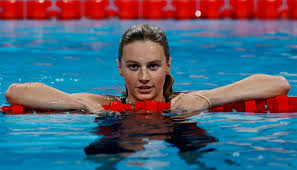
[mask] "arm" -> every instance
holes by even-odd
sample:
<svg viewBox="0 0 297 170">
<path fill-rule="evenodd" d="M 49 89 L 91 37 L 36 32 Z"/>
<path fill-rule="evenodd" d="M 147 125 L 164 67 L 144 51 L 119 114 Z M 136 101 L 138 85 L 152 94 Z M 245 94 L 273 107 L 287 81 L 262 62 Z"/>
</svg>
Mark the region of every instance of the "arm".
<svg viewBox="0 0 297 170">
<path fill-rule="evenodd" d="M 105 101 L 104 97 L 98 95 L 85 93 L 71 94 L 66 93 L 46 85 L 41 83 L 26 83 L 22 84 L 13 84 L 9 87 L 5 93 L 6 100 L 10 104 L 19 104 L 29 108 L 45 110 L 72 110 L 70 109 L 79 110 L 86 110 L 92 112 L 98 112 L 98 110 L 102 110 L 101 104 Z"/>
<path fill-rule="evenodd" d="M 207 101 L 195 94 L 200 94 L 204 96 L 210 100 L 212 106 L 217 106 L 234 102 L 246 100 L 257 99 L 264 99 L 280 95 L 287 95 L 290 89 L 290 86 L 288 82 L 284 77 L 280 76 L 274 76 L 262 74 L 256 74 L 242 80 L 226 86 L 224 86 L 210 90 L 197 91 L 186 94 L 179 95 L 173 99 L 172 104 L 172 109 L 183 108 L 189 110 L 193 109 L 197 110 L 197 106 L 199 110 L 209 109 L 209 105 Z M 185 105 L 187 107 L 181 107 Z"/>
</svg>

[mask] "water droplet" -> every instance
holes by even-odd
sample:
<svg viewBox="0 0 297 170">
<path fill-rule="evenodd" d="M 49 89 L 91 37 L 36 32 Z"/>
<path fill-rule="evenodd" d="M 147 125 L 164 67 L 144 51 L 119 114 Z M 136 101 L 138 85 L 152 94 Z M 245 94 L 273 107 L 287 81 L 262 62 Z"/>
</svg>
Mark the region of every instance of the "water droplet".
<svg viewBox="0 0 297 170">
<path fill-rule="evenodd" d="M 239 157 L 240 155 L 240 153 L 239 152 L 235 152 L 231 155 L 234 157 Z"/>
</svg>

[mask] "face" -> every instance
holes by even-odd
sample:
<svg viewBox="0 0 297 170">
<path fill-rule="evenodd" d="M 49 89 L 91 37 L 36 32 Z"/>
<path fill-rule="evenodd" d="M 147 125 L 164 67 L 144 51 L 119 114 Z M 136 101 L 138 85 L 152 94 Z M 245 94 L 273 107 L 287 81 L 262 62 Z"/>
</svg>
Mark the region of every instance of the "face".
<svg viewBox="0 0 297 170">
<path fill-rule="evenodd" d="M 163 47 L 159 44 L 148 40 L 146 41 L 136 41 L 124 46 L 123 51 L 121 62 L 117 61 L 120 74 L 125 80 L 128 91 L 128 100 L 131 102 L 147 100 L 164 101 L 163 92 L 163 88 L 165 81 L 165 76 L 170 73 L 170 69 L 171 57 L 167 64 Z"/>
</svg>

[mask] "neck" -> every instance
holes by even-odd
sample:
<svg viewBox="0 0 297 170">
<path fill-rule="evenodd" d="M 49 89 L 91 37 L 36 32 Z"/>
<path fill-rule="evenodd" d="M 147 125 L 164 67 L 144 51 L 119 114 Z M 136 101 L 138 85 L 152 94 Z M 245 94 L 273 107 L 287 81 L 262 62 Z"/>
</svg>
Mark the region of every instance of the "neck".
<svg viewBox="0 0 297 170">
<path fill-rule="evenodd" d="M 137 100 L 132 98 L 128 96 L 127 98 L 126 96 L 126 103 L 129 104 L 134 104 L 138 101 L 142 101 L 141 100 Z M 162 102 L 166 101 L 164 96 L 162 96 L 162 97 L 154 99 L 152 99 L 150 100 L 157 101 L 162 101 Z M 148 101 L 147 99 L 146 101 Z"/>
</svg>

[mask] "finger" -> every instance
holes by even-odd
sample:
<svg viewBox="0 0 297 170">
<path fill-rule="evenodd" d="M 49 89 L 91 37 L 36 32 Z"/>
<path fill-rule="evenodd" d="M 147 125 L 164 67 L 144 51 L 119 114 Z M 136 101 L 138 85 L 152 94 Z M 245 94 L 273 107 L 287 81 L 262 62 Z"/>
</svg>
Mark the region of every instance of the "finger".
<svg viewBox="0 0 297 170">
<path fill-rule="evenodd" d="M 170 110 L 174 110 L 176 108 L 175 104 L 176 106 L 176 101 L 172 102 L 171 101 Z"/>
<path fill-rule="evenodd" d="M 171 110 L 175 110 L 176 109 L 179 102 L 177 101 L 180 101 L 181 98 L 180 97 L 176 97 L 175 99 L 171 104 Z"/>
<path fill-rule="evenodd" d="M 171 100 L 171 105 L 175 105 L 173 104 L 175 103 L 179 100 L 180 100 L 182 95 L 184 94 L 182 93 L 179 94 Z"/>
<path fill-rule="evenodd" d="M 105 111 L 105 109 L 99 104 L 87 104 L 86 106 L 88 111 L 95 114 L 99 113 L 103 111 Z"/>
<path fill-rule="evenodd" d="M 183 106 L 182 105 L 183 102 L 181 101 L 183 100 L 181 97 L 179 98 L 178 99 L 172 106 L 172 110 L 181 111 Z"/>
<path fill-rule="evenodd" d="M 172 99 L 171 102 L 171 106 L 175 104 L 174 103 L 178 100 L 179 96 L 178 94 L 177 96 Z"/>
</svg>

